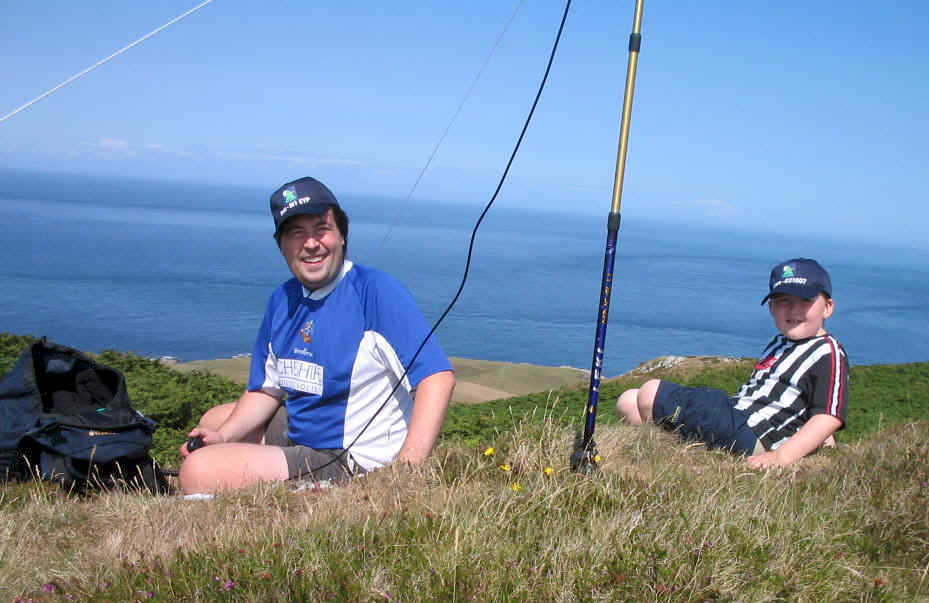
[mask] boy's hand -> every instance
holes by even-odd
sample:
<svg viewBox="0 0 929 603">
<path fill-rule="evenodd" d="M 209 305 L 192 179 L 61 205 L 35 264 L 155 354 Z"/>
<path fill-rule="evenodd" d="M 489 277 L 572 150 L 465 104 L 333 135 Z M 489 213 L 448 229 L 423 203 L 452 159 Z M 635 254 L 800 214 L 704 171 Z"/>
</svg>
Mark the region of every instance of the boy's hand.
<svg viewBox="0 0 929 603">
<path fill-rule="evenodd" d="M 834 416 L 823 414 L 815 415 L 796 433 L 774 451 L 770 451 L 748 457 L 747 462 L 751 469 L 765 469 L 775 467 L 785 467 L 797 461 L 818 448 L 830 439 L 842 424 L 840 420 Z"/>
<path fill-rule="evenodd" d="M 761 454 L 751 456 L 747 458 L 747 463 L 750 468 L 758 470 L 785 466 L 790 463 L 783 463 L 778 457 L 777 451 L 769 451 Z"/>
</svg>

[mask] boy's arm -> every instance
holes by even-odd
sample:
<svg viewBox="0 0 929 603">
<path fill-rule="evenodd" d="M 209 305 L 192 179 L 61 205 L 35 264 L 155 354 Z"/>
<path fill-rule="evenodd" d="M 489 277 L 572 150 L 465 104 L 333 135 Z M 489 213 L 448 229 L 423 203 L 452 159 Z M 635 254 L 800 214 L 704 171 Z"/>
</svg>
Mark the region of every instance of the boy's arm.
<svg viewBox="0 0 929 603">
<path fill-rule="evenodd" d="M 763 469 L 773 467 L 785 467 L 814 451 L 835 433 L 842 425 L 841 420 L 831 415 L 825 414 L 816 414 L 804 426 L 779 447 L 775 450 L 748 457 L 747 462 L 751 469 Z"/>
</svg>

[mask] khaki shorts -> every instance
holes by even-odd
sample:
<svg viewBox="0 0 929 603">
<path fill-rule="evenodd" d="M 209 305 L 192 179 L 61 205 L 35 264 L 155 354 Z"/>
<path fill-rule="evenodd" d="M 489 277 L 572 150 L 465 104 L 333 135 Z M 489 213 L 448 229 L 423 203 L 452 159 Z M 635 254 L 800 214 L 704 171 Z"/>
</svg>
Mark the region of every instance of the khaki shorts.
<svg viewBox="0 0 929 603">
<path fill-rule="evenodd" d="M 288 436 L 288 419 L 285 407 L 283 403 L 273 416 L 266 429 L 264 441 L 265 445 L 276 446 L 282 449 L 286 458 L 289 478 L 309 477 L 318 481 L 330 480 L 335 483 L 342 482 L 363 472 L 345 449 L 331 449 L 319 450 L 296 444 Z"/>
</svg>

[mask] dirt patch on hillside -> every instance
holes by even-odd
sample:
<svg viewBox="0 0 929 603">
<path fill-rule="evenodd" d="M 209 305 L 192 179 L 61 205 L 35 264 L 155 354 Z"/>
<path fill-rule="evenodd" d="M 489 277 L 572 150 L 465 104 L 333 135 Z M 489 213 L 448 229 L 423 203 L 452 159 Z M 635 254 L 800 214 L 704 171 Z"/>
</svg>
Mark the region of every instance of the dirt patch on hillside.
<svg viewBox="0 0 929 603">
<path fill-rule="evenodd" d="M 624 378 L 649 375 L 651 373 L 673 369 L 674 373 L 679 378 L 688 378 L 705 369 L 723 364 L 741 363 L 749 359 L 744 358 L 713 356 L 663 356 L 642 363 L 618 378 Z"/>
<path fill-rule="evenodd" d="M 491 400 L 510 398 L 516 396 L 516 394 L 509 392 L 485 386 L 474 382 L 457 380 L 455 390 L 453 396 L 453 402 L 458 403 L 479 403 Z"/>
<path fill-rule="evenodd" d="M 457 383 L 452 402 L 470 404 L 572 387 L 586 386 L 589 382 L 589 371 L 569 367 L 555 367 L 451 357 L 451 361 L 456 373 Z M 724 363 L 737 363 L 746 359 L 712 356 L 663 356 L 642 363 L 624 375 L 603 380 L 630 379 L 672 369 L 677 378 L 686 378 L 706 368 Z M 181 371 L 197 370 L 226 377 L 243 385 L 247 382 L 250 360 L 248 356 L 232 358 L 194 361 L 176 364 L 172 367 Z"/>
<path fill-rule="evenodd" d="M 456 373 L 457 383 L 452 402 L 457 403 L 477 403 L 583 384 L 588 381 L 588 372 L 570 367 L 549 367 L 518 363 L 498 362 L 452 357 L 451 362 Z M 247 382 L 250 360 L 248 356 L 194 361 L 174 364 L 172 368 L 187 372 L 196 370 L 225 377 L 243 385 Z"/>
</svg>

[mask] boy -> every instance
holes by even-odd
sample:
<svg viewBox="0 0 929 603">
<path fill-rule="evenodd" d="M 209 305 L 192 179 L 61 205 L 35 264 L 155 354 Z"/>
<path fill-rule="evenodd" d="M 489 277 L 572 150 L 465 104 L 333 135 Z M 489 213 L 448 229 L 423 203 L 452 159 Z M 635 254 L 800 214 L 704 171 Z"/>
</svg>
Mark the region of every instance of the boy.
<svg viewBox="0 0 929 603">
<path fill-rule="evenodd" d="M 824 445 L 834 445 L 833 434 L 844 426 L 847 411 L 848 361 L 844 350 L 837 340 L 825 330 L 824 323 L 834 312 L 830 277 L 823 267 L 813 259 L 795 258 L 779 264 L 772 269 L 769 281 L 769 292 L 761 302 L 767 303 L 779 334 L 768 344 L 749 379 L 732 398 L 720 390 L 686 387 L 667 381 L 649 380 L 639 388 L 625 391 L 617 401 L 617 411 L 629 424 L 641 424 L 650 420 L 669 430 L 679 430 L 683 437 L 702 441 L 709 445 L 748 455 L 747 462 L 752 469 L 787 466 Z"/>
</svg>

